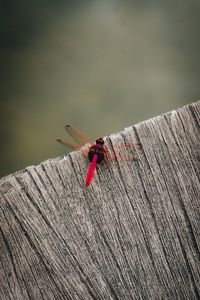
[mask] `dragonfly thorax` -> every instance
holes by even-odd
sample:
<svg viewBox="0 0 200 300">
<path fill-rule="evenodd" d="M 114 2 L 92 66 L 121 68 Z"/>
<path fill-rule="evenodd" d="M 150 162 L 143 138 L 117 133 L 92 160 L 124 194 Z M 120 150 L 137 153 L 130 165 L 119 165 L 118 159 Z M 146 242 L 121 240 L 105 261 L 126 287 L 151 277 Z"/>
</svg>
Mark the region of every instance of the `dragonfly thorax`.
<svg viewBox="0 0 200 300">
<path fill-rule="evenodd" d="M 97 164 L 101 163 L 104 159 L 105 150 L 104 147 L 104 140 L 102 138 L 98 138 L 96 141 L 96 144 L 94 144 L 90 147 L 88 155 L 89 160 L 92 161 L 94 155 L 97 155 Z"/>
</svg>

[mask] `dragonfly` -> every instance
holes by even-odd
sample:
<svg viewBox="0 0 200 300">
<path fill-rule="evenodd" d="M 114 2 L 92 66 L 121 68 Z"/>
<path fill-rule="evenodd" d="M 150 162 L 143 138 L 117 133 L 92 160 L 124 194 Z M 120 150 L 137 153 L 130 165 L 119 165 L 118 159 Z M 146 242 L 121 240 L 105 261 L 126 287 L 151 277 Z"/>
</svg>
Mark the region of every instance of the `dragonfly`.
<svg viewBox="0 0 200 300">
<path fill-rule="evenodd" d="M 69 135 L 70 136 L 72 137 L 75 142 L 76 143 L 73 143 L 67 140 L 63 141 L 62 139 L 57 139 L 57 142 L 72 149 L 73 150 L 78 150 L 83 146 L 86 144 L 90 144 L 89 150 L 87 155 L 90 162 L 90 163 L 86 176 L 86 180 L 85 182 L 86 186 L 89 186 L 93 178 L 96 168 L 97 164 L 99 164 L 105 159 L 106 153 L 106 149 L 104 145 L 104 139 L 102 138 L 97 138 L 95 144 L 91 142 L 89 138 L 88 138 L 82 134 L 77 130 L 69 125 L 65 125 L 65 129 Z"/>
</svg>

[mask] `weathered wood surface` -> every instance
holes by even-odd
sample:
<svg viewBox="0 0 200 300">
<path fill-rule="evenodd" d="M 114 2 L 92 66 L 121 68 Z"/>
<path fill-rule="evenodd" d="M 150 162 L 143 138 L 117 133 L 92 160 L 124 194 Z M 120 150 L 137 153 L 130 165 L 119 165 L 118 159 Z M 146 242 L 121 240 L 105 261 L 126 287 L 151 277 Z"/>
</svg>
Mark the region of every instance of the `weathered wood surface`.
<svg viewBox="0 0 200 300">
<path fill-rule="evenodd" d="M 83 300 L 98 299 L 106 300 L 115 299 L 200 299 L 200 101 L 195 103 L 138 124 L 108 138 L 106 144 L 116 149 L 120 145 L 120 153 L 114 159 L 99 166 L 93 182 L 87 189 L 84 184 L 88 164 L 81 151 L 72 153 L 66 157 L 48 160 L 37 166 L 31 166 L 22 171 L 4 178 L 0 182 L 1 254 L 0 299 L 79 299 Z M 122 151 L 125 144 L 129 156 L 126 160 Z M 135 143 L 142 143 L 142 149 L 133 148 Z"/>
</svg>

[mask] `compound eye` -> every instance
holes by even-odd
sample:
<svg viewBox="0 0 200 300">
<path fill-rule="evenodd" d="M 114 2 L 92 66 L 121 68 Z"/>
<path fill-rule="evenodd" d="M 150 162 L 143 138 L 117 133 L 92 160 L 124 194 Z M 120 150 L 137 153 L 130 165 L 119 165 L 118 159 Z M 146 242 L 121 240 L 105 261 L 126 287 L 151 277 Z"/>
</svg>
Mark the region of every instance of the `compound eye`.
<svg viewBox="0 0 200 300">
<path fill-rule="evenodd" d="M 104 144 L 104 140 L 102 138 L 98 138 L 96 141 L 97 144 L 102 145 Z"/>
</svg>

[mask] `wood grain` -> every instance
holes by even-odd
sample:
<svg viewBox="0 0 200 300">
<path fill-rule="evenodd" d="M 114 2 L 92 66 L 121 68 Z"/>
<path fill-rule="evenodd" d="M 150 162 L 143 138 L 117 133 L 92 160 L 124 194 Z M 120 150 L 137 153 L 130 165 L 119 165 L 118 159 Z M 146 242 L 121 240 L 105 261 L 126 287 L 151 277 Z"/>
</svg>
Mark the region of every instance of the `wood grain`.
<svg viewBox="0 0 200 300">
<path fill-rule="evenodd" d="M 1 235 L 0 242 L 1 248 L 0 299 L 37 299 L 64 299 L 81 300 L 100 299 L 104 300 L 117 299 L 200 299 L 200 101 L 127 128 L 121 132 L 106 138 L 106 144 L 111 154 L 111 159 L 98 166 L 93 182 L 89 187 L 85 188 L 85 175 L 89 164 L 80 150 L 65 157 L 48 160 L 37 166 L 32 166 L 4 178 L 0 182 L 0 215 Z M 141 142 L 141 148 L 134 145 Z"/>
</svg>

